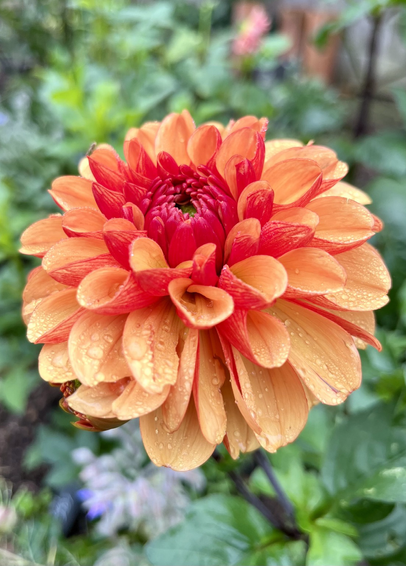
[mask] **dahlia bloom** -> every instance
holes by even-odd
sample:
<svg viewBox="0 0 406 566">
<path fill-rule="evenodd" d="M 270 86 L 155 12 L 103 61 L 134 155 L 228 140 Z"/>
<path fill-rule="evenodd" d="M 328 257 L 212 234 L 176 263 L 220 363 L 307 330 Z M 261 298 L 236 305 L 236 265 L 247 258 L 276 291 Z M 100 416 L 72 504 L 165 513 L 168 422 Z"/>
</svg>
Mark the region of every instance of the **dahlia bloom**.
<svg viewBox="0 0 406 566">
<path fill-rule="evenodd" d="M 23 315 L 31 342 L 44 344 L 38 361 L 41 378 L 62 388 L 62 406 L 79 417 L 78 426 L 98 431 L 139 417 L 144 446 L 154 463 L 188 471 L 204 462 L 222 441 L 233 458 L 260 445 L 272 452 L 295 439 L 304 426 L 311 406 L 318 402 L 333 405 L 343 402 L 361 384 L 361 366 L 357 347 L 381 346 L 374 336 L 374 310 L 386 304 L 391 279 L 377 251 L 366 242 L 383 226 L 363 205 L 370 202 L 367 194 L 341 181 L 348 169 L 330 149 L 293 140 L 265 140 L 267 119 L 247 116 L 224 127 L 216 122 L 196 127 L 188 111 L 128 131 L 124 145 L 125 162 L 110 146 L 102 145 L 80 163 L 80 176 L 64 176 L 54 180 L 50 194 L 63 212 L 35 223 L 22 234 L 22 252 L 42 257 L 42 265 L 31 272 L 24 293 Z"/>
</svg>

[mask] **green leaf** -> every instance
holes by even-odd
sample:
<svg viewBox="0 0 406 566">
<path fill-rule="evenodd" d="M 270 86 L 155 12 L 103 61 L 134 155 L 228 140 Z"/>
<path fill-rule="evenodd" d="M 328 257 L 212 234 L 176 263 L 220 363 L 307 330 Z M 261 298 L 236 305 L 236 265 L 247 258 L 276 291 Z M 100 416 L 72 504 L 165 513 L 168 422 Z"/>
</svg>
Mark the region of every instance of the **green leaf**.
<svg viewBox="0 0 406 566">
<path fill-rule="evenodd" d="M 37 372 L 33 371 L 29 371 L 24 367 L 17 365 L 7 373 L 5 377 L 0 380 L 0 402 L 2 402 L 9 411 L 19 414 L 24 413 L 29 395 L 34 388 L 38 383 L 39 380 Z"/>
<path fill-rule="evenodd" d="M 391 513 L 381 520 L 358 526 L 359 536 L 359 546 L 365 557 L 378 559 L 384 555 L 391 555 L 399 550 L 399 548 L 405 544 L 406 536 L 406 510 L 404 506 L 398 505 Z"/>
<path fill-rule="evenodd" d="M 307 555 L 306 566 L 351 566 L 357 564 L 362 558 L 361 552 L 355 543 L 347 536 L 319 527 L 313 530 L 310 536 L 310 541 L 309 550 Z"/>
<path fill-rule="evenodd" d="M 323 480 L 329 491 L 342 501 L 348 502 L 358 498 L 366 498 L 389 502 L 406 501 L 406 474 L 404 468 L 406 464 L 406 438 L 403 429 L 392 426 L 393 406 L 380 404 L 370 409 L 349 417 L 335 428 L 330 440 L 325 456 L 322 472 Z"/>
<path fill-rule="evenodd" d="M 191 507 L 183 522 L 147 544 L 146 551 L 147 556 L 153 566 L 228 566 L 240 564 L 245 560 L 244 564 L 249 564 L 249 556 L 254 554 L 265 538 L 273 534 L 269 525 L 255 509 L 243 500 L 237 497 L 221 495 L 214 495 L 196 501 Z"/>
</svg>

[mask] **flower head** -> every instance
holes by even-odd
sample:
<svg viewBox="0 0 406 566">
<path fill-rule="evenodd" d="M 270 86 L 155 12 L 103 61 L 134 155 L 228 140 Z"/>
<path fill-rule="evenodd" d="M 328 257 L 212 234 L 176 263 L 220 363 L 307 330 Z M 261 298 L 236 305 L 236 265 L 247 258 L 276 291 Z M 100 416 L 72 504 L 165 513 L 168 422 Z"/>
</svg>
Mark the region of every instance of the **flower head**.
<svg viewBox="0 0 406 566">
<path fill-rule="evenodd" d="M 357 347 L 376 346 L 373 310 L 385 306 L 391 279 L 378 253 L 366 242 L 382 225 L 363 205 L 369 202 L 368 195 L 341 181 L 348 169 L 330 149 L 293 140 L 264 140 L 268 120 L 247 116 L 224 127 L 213 122 L 196 128 L 188 111 L 130 130 L 124 144 L 124 162 L 110 146 L 100 146 L 80 163 L 80 177 L 71 176 L 55 179 L 50 193 L 63 212 L 33 224 L 22 234 L 22 252 L 42 257 L 42 266 L 32 270 L 25 289 L 23 313 L 30 341 L 44 344 L 38 361 L 42 379 L 63 386 L 63 407 L 79 416 L 79 425 L 96 431 L 117 426 L 130 419 L 139 418 L 143 440 L 149 456 L 157 464 L 184 471 L 198 466 L 211 455 L 216 445 L 223 441 L 233 458 L 260 445 L 271 452 L 294 440 L 305 424 L 310 405 L 320 401 L 332 405 L 340 403 L 361 383 L 361 368 Z"/>
</svg>

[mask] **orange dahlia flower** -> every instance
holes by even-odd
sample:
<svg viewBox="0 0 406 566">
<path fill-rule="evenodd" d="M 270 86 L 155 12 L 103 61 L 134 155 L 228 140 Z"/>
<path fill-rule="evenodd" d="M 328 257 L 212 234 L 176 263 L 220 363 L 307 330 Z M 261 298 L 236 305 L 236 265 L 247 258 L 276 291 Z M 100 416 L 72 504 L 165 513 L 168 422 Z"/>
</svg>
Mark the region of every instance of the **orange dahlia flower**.
<svg viewBox="0 0 406 566">
<path fill-rule="evenodd" d="M 130 130 L 124 144 L 124 162 L 110 146 L 102 145 L 80 163 L 80 176 L 66 176 L 54 180 L 50 194 L 63 212 L 35 223 L 22 234 L 22 252 L 42 257 L 42 266 L 33 270 L 25 287 L 23 313 L 31 342 L 44 344 L 39 359 L 39 373 L 45 381 L 62 386 L 64 408 L 79 416 L 78 426 L 99 431 L 138 417 L 147 454 L 157 464 L 183 471 L 201 465 L 222 441 L 234 458 L 261 445 L 271 452 L 294 440 L 305 425 L 310 405 L 319 401 L 332 405 L 340 403 L 362 382 L 358 349 L 368 344 L 381 348 L 374 336 L 374 310 L 386 304 L 391 279 L 378 253 L 367 242 L 382 225 L 363 205 L 370 202 L 366 194 L 341 181 L 348 169 L 330 149 L 293 140 L 264 140 L 268 120 L 247 116 L 224 127 L 214 122 L 197 128 L 187 110 Z"/>
</svg>

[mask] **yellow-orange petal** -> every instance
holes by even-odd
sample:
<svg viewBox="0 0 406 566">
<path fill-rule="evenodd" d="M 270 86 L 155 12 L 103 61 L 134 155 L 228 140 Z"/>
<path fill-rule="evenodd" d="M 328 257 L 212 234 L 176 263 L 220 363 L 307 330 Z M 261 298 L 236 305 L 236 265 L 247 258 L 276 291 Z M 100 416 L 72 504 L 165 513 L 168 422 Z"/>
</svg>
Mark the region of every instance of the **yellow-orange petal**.
<svg viewBox="0 0 406 566">
<path fill-rule="evenodd" d="M 316 197 L 319 198 L 335 196 L 350 199 L 362 205 L 367 205 L 372 203 L 372 200 L 367 193 L 353 186 L 348 183 L 343 181 L 339 181 L 338 183 L 326 191 Z"/>
<path fill-rule="evenodd" d="M 289 354 L 290 344 L 289 333 L 283 324 L 276 318 L 264 312 L 256 311 L 251 311 L 235 310 L 235 312 L 225 321 L 218 326 L 220 333 L 236 348 L 246 357 L 254 363 L 267 368 L 280 367 L 286 362 Z"/>
<path fill-rule="evenodd" d="M 117 418 L 112 409 L 114 402 L 124 391 L 128 383 L 128 377 L 114 383 L 100 383 L 91 387 L 82 384 L 67 400 L 68 405 L 74 410 L 87 416 L 91 416 L 101 418 Z"/>
<path fill-rule="evenodd" d="M 200 165 L 206 165 L 211 160 L 221 144 L 221 137 L 220 133 L 214 125 L 202 125 L 195 130 L 188 141 L 187 148 L 187 152 L 191 161 L 193 162 L 196 167 Z"/>
<path fill-rule="evenodd" d="M 298 435 L 306 424 L 308 413 L 308 402 L 300 378 L 288 362 L 279 368 L 265 369 L 251 362 L 239 354 L 238 350 L 232 349 L 241 392 L 234 378 L 232 382 L 232 386 L 239 408 L 246 419 L 255 423 L 254 431 L 260 444 L 268 451 L 274 452 L 280 447 L 292 442 Z"/>
<path fill-rule="evenodd" d="M 322 173 L 320 168 L 315 161 L 308 159 L 292 159 L 279 162 L 264 170 L 262 174 L 262 180 L 267 181 L 274 191 L 274 201 L 276 204 L 285 205 L 294 203 L 309 195 L 309 199 L 316 195 L 322 180 Z"/>
<path fill-rule="evenodd" d="M 109 316 L 86 311 L 74 325 L 70 333 L 68 346 L 69 350 L 69 356 L 75 375 L 84 385 L 93 386 L 100 382 L 114 382 L 131 374 L 122 351 L 122 335 L 127 315 Z"/>
<path fill-rule="evenodd" d="M 43 258 L 42 265 L 45 270 L 56 280 L 62 283 L 73 286 L 77 286 L 84 277 L 93 270 L 105 267 L 121 267 L 109 253 L 104 241 L 94 238 L 69 238 L 59 242 L 52 247 Z"/>
<path fill-rule="evenodd" d="M 279 297 L 286 291 L 288 280 L 287 274 L 282 264 L 277 260 L 269 256 L 259 255 L 252 256 L 235 264 L 230 268 L 224 265 L 218 285 L 233 297 L 235 307 L 247 310 L 250 309 L 262 309 Z"/>
<path fill-rule="evenodd" d="M 230 316 L 234 309 L 234 304 L 230 295 L 223 290 L 216 287 L 199 285 L 194 285 L 190 279 L 184 278 L 179 278 L 171 281 L 168 287 L 169 294 L 177 310 L 179 316 L 185 324 L 191 328 L 208 329 L 218 324 Z"/>
<path fill-rule="evenodd" d="M 345 287 L 342 291 L 327 295 L 328 303 L 324 304 L 328 308 L 335 308 L 362 311 L 375 310 L 384 306 L 388 301 L 387 293 L 391 286 L 391 280 L 390 275 L 386 267 L 379 254 L 371 245 L 364 243 L 363 245 L 349 251 L 336 255 L 335 257 L 345 270 L 347 274 L 347 279 Z"/>
<path fill-rule="evenodd" d="M 128 316 L 123 335 L 123 348 L 125 356 L 133 376 L 148 393 L 161 393 L 167 385 L 173 385 L 177 379 L 179 360 L 177 348 L 181 323 L 171 302 L 168 298 L 163 298 L 150 307 L 134 311 Z"/>
<path fill-rule="evenodd" d="M 39 357 L 39 373 L 42 379 L 51 383 L 63 383 L 75 379 L 72 367 L 69 360 L 68 351 L 68 342 L 63 342 L 58 344 L 45 344 L 42 348 Z"/>
<path fill-rule="evenodd" d="M 301 141 L 293 139 L 276 139 L 272 140 L 265 141 L 265 165 L 269 159 L 274 155 L 286 149 L 293 147 L 301 147 L 304 145 Z"/>
<path fill-rule="evenodd" d="M 198 330 L 185 328 L 180 334 L 180 341 L 177 348 L 180 352 L 180 361 L 177 379 L 174 385 L 171 386 L 169 394 L 162 406 L 162 416 L 166 430 L 171 433 L 179 428 L 186 412 L 190 400 L 195 372 L 198 341 Z"/>
<path fill-rule="evenodd" d="M 250 427 L 238 408 L 229 379 L 226 379 L 221 391 L 223 397 L 227 420 L 227 424 L 226 435 L 223 442 L 232 458 L 237 459 L 241 453 L 246 453 L 255 450 L 260 446 L 253 431 Z"/>
<path fill-rule="evenodd" d="M 46 271 L 40 266 L 32 271 L 29 276 L 23 292 L 23 303 L 22 316 L 25 324 L 27 324 L 34 309 L 39 303 L 43 299 L 51 294 L 61 290 L 66 289 L 66 286 L 56 281 L 48 275 Z"/>
<path fill-rule="evenodd" d="M 131 128 L 127 133 L 125 137 L 125 141 L 135 138 L 137 138 L 151 159 L 156 165 L 155 144 L 155 139 L 161 123 L 157 121 L 144 123 L 140 128 Z"/>
<path fill-rule="evenodd" d="M 153 412 L 141 417 L 140 422 L 141 433 L 144 445 L 148 455 L 153 462 L 158 466 L 165 466 L 171 468 L 176 471 L 185 471 L 193 469 L 203 464 L 211 455 L 215 449 L 215 445 L 209 443 L 202 434 L 199 424 L 194 405 L 192 398 L 181 425 L 178 430 L 171 433 L 166 432 L 162 415 L 162 411 L 160 408 Z"/>
<path fill-rule="evenodd" d="M 76 289 L 68 289 L 56 292 L 43 299 L 35 308 L 28 323 L 27 332 L 27 337 L 30 342 L 37 343 L 48 343 L 52 344 L 67 341 L 72 326 L 84 311 L 78 304 L 76 298 Z"/>
<path fill-rule="evenodd" d="M 306 205 L 306 209 L 310 210 L 317 214 L 319 218 L 319 222 L 316 229 L 314 238 L 310 244 L 314 247 L 319 247 L 334 254 L 339 253 L 361 244 L 374 235 L 374 219 L 367 209 L 361 205 L 351 200 L 341 197 L 333 197 L 314 200 Z"/>
<path fill-rule="evenodd" d="M 62 225 L 63 229 L 66 234 L 71 237 L 89 237 L 101 239 L 103 238 L 103 225 L 107 222 L 107 218 L 98 210 L 88 207 L 70 209 L 63 215 Z"/>
<path fill-rule="evenodd" d="M 353 391 L 361 385 L 361 367 L 359 355 L 352 338 L 346 331 L 332 321 L 301 306 L 280 299 L 267 311 L 284 322 L 290 334 L 291 347 L 289 357 L 289 361 L 305 383 L 316 397 L 324 403 L 332 405 L 340 403 Z"/>
<path fill-rule="evenodd" d="M 167 152 L 175 160 L 178 165 L 191 163 L 187 151 L 187 147 L 188 141 L 192 134 L 195 128 L 192 118 L 187 110 L 183 110 L 180 114 L 173 113 L 168 115 L 161 123 L 155 138 L 155 153 L 157 157 L 160 152 Z"/>
<path fill-rule="evenodd" d="M 212 330 L 199 330 L 199 337 L 198 363 L 194 383 L 194 399 L 201 430 L 207 441 L 212 444 L 220 444 L 222 441 L 226 432 L 226 415 L 222 395 L 220 389 L 225 380 L 225 368 L 219 356 L 222 356 L 220 343 L 216 332 L 213 328 Z"/>
<path fill-rule="evenodd" d="M 93 183 L 91 180 L 80 177 L 72 176 L 63 176 L 54 180 L 52 184 L 52 188 L 49 192 L 56 203 L 62 210 L 66 211 L 73 208 L 84 207 L 98 208 L 93 195 L 92 187 Z"/>
<path fill-rule="evenodd" d="M 295 298 L 304 297 L 310 295 L 321 295 L 342 290 L 346 281 L 346 272 L 337 260 L 325 251 L 320 249 L 308 247 L 295 249 L 279 257 L 278 260 L 286 270 L 288 278 L 288 285 L 285 296 L 287 298 Z"/>
<path fill-rule="evenodd" d="M 121 420 L 127 420 L 140 417 L 155 410 L 163 404 L 168 396 L 170 387 L 169 385 L 165 386 L 160 393 L 149 393 L 143 389 L 139 383 L 132 379 L 127 385 L 125 389 L 120 396 L 113 401 L 112 407 L 112 411 L 115 416 Z"/>
<path fill-rule="evenodd" d="M 47 218 L 34 223 L 25 230 L 21 236 L 21 242 L 22 246 L 19 250 L 20 253 L 28 255 L 33 255 L 39 257 L 43 257 L 53 245 L 68 237 L 62 228 L 62 223 L 63 217 L 59 215 L 52 215 Z"/>
</svg>

